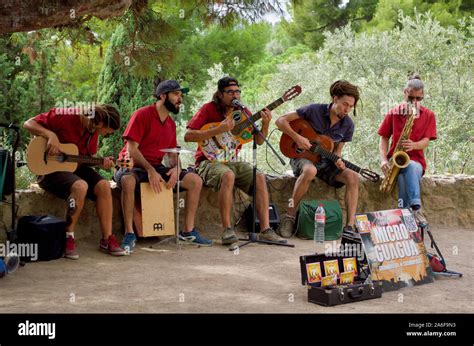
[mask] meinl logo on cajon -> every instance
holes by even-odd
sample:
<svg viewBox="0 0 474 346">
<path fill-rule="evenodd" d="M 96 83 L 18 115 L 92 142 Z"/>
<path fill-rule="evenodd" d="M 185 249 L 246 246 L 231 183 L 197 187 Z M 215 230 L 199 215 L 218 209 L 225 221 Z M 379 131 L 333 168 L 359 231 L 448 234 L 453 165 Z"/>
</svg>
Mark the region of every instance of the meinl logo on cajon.
<svg viewBox="0 0 474 346">
<path fill-rule="evenodd" d="M 153 230 L 158 232 L 166 230 L 165 229 L 165 227 L 163 223 L 154 223 L 153 226 Z"/>
<path fill-rule="evenodd" d="M 173 199 L 173 190 L 167 188 L 165 184 L 161 182 L 161 190 L 159 193 L 155 193 L 148 182 L 143 182 L 140 184 L 141 204 L 141 218 L 142 224 L 141 230 L 137 230 L 138 237 L 175 236 L 175 213 Z"/>
</svg>

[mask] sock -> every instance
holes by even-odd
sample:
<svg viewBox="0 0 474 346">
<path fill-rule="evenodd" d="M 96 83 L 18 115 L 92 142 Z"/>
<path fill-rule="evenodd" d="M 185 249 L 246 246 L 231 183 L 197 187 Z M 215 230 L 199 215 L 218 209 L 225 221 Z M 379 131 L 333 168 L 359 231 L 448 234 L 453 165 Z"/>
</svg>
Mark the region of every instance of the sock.
<svg viewBox="0 0 474 346">
<path fill-rule="evenodd" d="M 66 238 L 70 237 L 74 238 L 74 232 L 66 232 Z"/>
</svg>

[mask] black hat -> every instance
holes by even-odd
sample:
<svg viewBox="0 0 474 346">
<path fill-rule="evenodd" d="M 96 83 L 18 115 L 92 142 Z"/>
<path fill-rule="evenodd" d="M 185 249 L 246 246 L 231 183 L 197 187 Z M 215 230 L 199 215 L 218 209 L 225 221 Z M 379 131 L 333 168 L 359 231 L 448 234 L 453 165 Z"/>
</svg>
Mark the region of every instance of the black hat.
<svg viewBox="0 0 474 346">
<path fill-rule="evenodd" d="M 239 86 L 238 82 L 235 78 L 228 76 L 221 78 L 218 82 L 218 89 L 219 91 L 223 91 L 226 87 L 234 85 Z"/>
<path fill-rule="evenodd" d="M 160 82 L 156 89 L 155 94 L 156 97 L 158 97 L 162 94 L 172 91 L 180 90 L 181 92 L 185 94 L 189 92 L 189 88 L 181 88 L 179 84 L 176 80 L 165 80 L 161 82 Z"/>
</svg>

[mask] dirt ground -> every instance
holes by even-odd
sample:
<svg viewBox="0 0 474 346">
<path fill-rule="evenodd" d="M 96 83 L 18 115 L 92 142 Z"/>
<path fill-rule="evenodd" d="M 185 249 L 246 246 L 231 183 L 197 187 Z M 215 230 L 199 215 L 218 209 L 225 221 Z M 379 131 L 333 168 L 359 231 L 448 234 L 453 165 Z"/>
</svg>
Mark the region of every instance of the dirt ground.
<svg viewBox="0 0 474 346">
<path fill-rule="evenodd" d="M 112 312 L 147 313 L 318 313 L 470 313 L 474 311 L 472 281 L 474 270 L 472 246 L 474 231 L 465 229 L 452 229 L 432 227 L 437 241 L 447 261 L 449 269 L 462 272 L 465 276 L 459 279 L 449 278 L 438 279 L 433 283 L 384 293 L 382 298 L 334 307 L 324 307 L 307 302 L 307 290 L 301 283 L 299 256 L 313 253 L 317 250 L 314 242 L 291 238 L 294 248 L 255 244 L 242 248 L 237 255 L 219 243 L 209 248 L 199 248 L 184 245 L 180 251 L 171 245 L 149 247 L 156 243 L 156 239 L 145 239 L 138 242 L 135 253 L 130 256 L 115 258 L 98 251 L 98 239 L 92 238 L 77 242 L 81 258 L 76 261 L 64 259 L 28 264 L 17 271 L 0 280 L 0 313 L 89 313 Z M 216 231 L 211 237 L 219 238 Z"/>
</svg>

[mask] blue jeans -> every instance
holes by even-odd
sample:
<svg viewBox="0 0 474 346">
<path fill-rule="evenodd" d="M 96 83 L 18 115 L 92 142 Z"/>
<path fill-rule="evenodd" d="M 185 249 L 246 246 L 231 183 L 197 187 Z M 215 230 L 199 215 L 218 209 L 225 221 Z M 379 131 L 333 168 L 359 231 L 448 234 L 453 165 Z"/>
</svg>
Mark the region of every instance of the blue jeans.
<svg viewBox="0 0 474 346">
<path fill-rule="evenodd" d="M 398 178 L 398 207 L 403 208 L 415 206 L 421 206 L 421 196 L 420 185 L 423 172 L 423 169 L 420 163 L 411 160 L 409 164 L 406 168 L 401 169 Z"/>
</svg>

